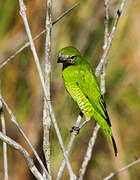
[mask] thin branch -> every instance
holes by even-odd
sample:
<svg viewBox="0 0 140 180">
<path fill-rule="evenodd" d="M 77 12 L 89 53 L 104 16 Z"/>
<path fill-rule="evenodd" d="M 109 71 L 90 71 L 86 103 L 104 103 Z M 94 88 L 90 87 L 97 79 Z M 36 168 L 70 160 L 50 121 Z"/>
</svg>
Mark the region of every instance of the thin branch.
<svg viewBox="0 0 140 180">
<path fill-rule="evenodd" d="M 93 133 L 89 141 L 87 151 L 84 157 L 84 159 L 81 167 L 79 172 L 78 179 L 78 180 L 82 180 L 84 176 L 89 160 L 90 161 L 92 154 L 93 147 L 94 147 L 98 132 L 100 128 L 100 127 L 96 122 L 96 124 L 93 130 Z"/>
<path fill-rule="evenodd" d="M 104 0 L 105 13 L 104 24 L 105 28 L 104 33 L 104 42 L 103 49 L 105 52 L 105 50 L 107 46 L 108 39 L 109 35 L 109 0 Z"/>
<path fill-rule="evenodd" d="M 4 163 L 4 180 L 8 180 L 8 167 L 7 152 L 7 145 L 4 141 L 3 144 L 3 149 Z M 2 133 L 6 135 L 6 128 L 4 114 L 1 99 L 0 101 L 0 116 L 2 129 Z"/>
<path fill-rule="evenodd" d="M 129 164 L 115 172 L 111 173 L 106 177 L 102 180 L 108 180 L 115 176 L 123 171 L 124 171 L 129 168 L 133 166 L 138 163 L 140 163 L 140 158 L 135 161 Z"/>
<path fill-rule="evenodd" d="M 105 24 L 104 38 L 104 42 L 103 49 L 105 52 L 105 50 L 107 46 L 109 34 L 109 0 L 104 0 L 105 13 L 104 26 Z M 105 94 L 106 90 L 105 85 L 106 69 L 107 64 L 108 60 L 108 57 L 106 56 L 103 66 L 101 73 L 101 78 L 100 85 L 102 93 L 103 94 Z"/>
<path fill-rule="evenodd" d="M 55 19 L 52 23 L 53 26 L 55 24 L 64 17 L 71 11 L 80 4 L 78 1 L 77 3 L 73 5 L 70 9 L 66 10 L 62 15 L 57 18 L 56 17 L 56 21 Z"/>
<path fill-rule="evenodd" d="M 20 48 L 12 55 L 7 59 L 3 61 L 0 65 L 0 68 L 2 68 L 10 61 L 14 58 L 16 58 L 14 57 L 27 47 L 30 46 L 30 42 L 29 41 L 27 42 Z M 80 4 L 79 3 L 75 3 L 77 4 L 74 4 L 71 8 L 67 10 L 61 15 L 57 18 L 55 19 L 57 20 L 52 21 L 52 27 L 54 25 L 64 17 L 68 14 L 76 7 Z M 46 29 L 43 30 L 43 31 L 38 34 L 38 35 L 33 38 L 33 42 L 34 41 L 37 39 L 46 32 Z"/>
<path fill-rule="evenodd" d="M 108 11 L 109 7 L 108 9 L 108 4 L 107 0 L 105 0 L 105 11 L 106 15 L 105 26 L 105 33 L 104 48 L 104 52 L 99 64 L 98 65 L 96 69 L 95 75 L 97 76 L 95 77 L 98 77 L 100 72 L 103 66 L 103 69 L 101 79 L 101 91 L 103 95 L 105 92 L 105 74 L 107 62 L 107 58 L 108 52 L 110 48 L 114 35 L 115 32 L 117 27 L 118 22 L 124 6 L 125 2 L 125 0 L 122 0 L 121 4 L 120 5 L 118 12 L 117 10 L 117 15 L 115 20 L 114 25 L 111 32 L 109 38 L 108 35 L 108 23 L 107 21 L 109 20 Z M 91 153 L 92 153 L 91 149 L 90 152 L 88 149 L 92 148 L 90 145 L 87 150 Z M 83 178 L 84 174 L 84 173 L 82 174 L 81 172 L 81 179 Z M 96 132 L 95 139 L 96 137 L 98 132 L 97 130 L 97 134 Z M 95 142 L 93 137 L 92 141 L 93 140 L 94 141 L 93 146 Z M 88 156 L 91 157 L 91 156 L 92 155 Z M 84 160 L 83 163 L 84 165 Z M 80 171 L 82 171 L 81 169 Z M 94 135 L 94 132 L 93 133 Z M 88 165 L 88 162 L 87 163 Z"/>
<path fill-rule="evenodd" d="M 36 51 L 32 37 L 27 18 L 26 15 L 26 8 L 24 4 L 23 0 L 19 0 L 20 8 L 20 14 L 23 20 L 25 26 L 26 32 L 30 42 L 31 51 L 32 51 L 37 68 L 38 72 L 42 87 L 47 104 L 48 111 L 50 112 L 51 118 L 53 122 L 54 126 L 59 142 L 65 159 L 68 169 L 69 174 L 71 178 L 71 179 L 75 179 L 76 177 L 73 172 L 67 156 L 66 153 L 63 142 L 59 129 L 57 123 L 50 101 L 48 101 L 47 96 L 47 92 L 44 79 L 43 76 L 43 74 L 39 63 L 39 59 L 37 55 Z"/>
<path fill-rule="evenodd" d="M 46 175 L 49 177 L 49 175 L 44 165 L 41 160 L 36 151 L 32 145 L 30 141 L 27 137 L 22 129 L 18 123 L 15 116 L 14 115 L 11 110 L 8 106 L 7 104 L 1 95 L 0 93 L 0 99 L 7 110 L 11 118 L 11 121 L 15 124 L 17 128 L 24 138 L 28 144 L 34 154 L 42 168 Z"/>
<path fill-rule="evenodd" d="M 47 92 L 47 99 L 50 99 L 50 89 L 51 71 L 51 31 L 52 27 L 51 16 L 51 10 L 52 4 L 51 0 L 47 0 L 46 3 L 46 23 L 45 27 L 46 31 L 45 50 L 44 70 L 44 76 L 45 84 Z M 51 119 L 50 114 L 47 108 L 47 103 L 44 97 L 43 117 L 43 130 L 44 134 L 43 139 L 43 148 L 45 159 L 47 163 L 47 168 L 48 166 L 49 173 L 51 173 L 50 168 L 50 143 L 49 139 L 50 133 Z"/>
<path fill-rule="evenodd" d="M 76 177 L 73 172 L 67 156 L 64 146 L 60 132 L 57 124 L 53 110 L 50 102 L 48 102 L 49 104 L 49 108 L 51 116 L 55 129 L 57 135 L 60 145 L 61 148 L 64 156 L 67 167 L 70 175 L 71 179 L 72 180 L 76 179 Z"/>
<path fill-rule="evenodd" d="M 72 146 L 76 136 L 74 133 L 74 131 L 71 135 L 71 137 L 67 147 L 67 152 L 66 150 L 67 155 L 68 157 L 71 151 L 72 147 Z M 58 172 L 56 180 L 60 180 L 63 172 L 64 170 L 65 164 L 66 164 L 65 160 L 63 160 L 60 166 L 59 172 Z M 82 117 L 79 115 L 76 122 L 75 126 L 78 127 L 81 121 Z"/>
<path fill-rule="evenodd" d="M 114 39 L 114 34 L 115 34 L 118 23 L 123 9 L 125 4 L 126 0 L 122 0 L 122 1 L 118 10 L 116 16 L 114 24 L 112 28 L 112 30 L 108 39 L 108 42 L 105 50 L 99 64 L 98 65 L 96 69 L 96 71 L 95 75 L 98 76 L 103 66 L 105 60 L 107 56 L 112 43 L 113 37 Z"/>
<path fill-rule="evenodd" d="M 25 160 L 26 161 L 29 168 L 33 175 L 39 180 L 44 180 L 43 176 L 42 176 L 34 164 L 34 163 L 28 152 L 19 144 L 4 134 L 5 133 L 0 132 L 0 139 L 4 142 L 8 144 L 12 147 L 20 152 L 23 156 Z"/>
<path fill-rule="evenodd" d="M 16 55 L 17 55 L 27 47 L 31 44 L 28 42 L 27 42 L 20 48 L 12 55 L 7 59 L 3 61 L 0 65 L 0 68 L 2 68 L 9 62 L 13 59 L 14 59 Z M 37 39 L 46 32 L 45 28 L 43 31 L 38 34 L 38 35 L 33 38 L 34 41 Z"/>
<path fill-rule="evenodd" d="M 117 11 L 117 15 L 111 32 L 109 38 L 108 35 L 108 27 L 109 15 L 108 8 L 109 10 L 108 4 L 108 0 L 104 0 L 105 4 L 105 29 L 104 44 L 103 49 L 104 47 L 104 52 L 99 64 L 98 65 L 95 73 L 96 77 L 98 76 L 101 70 L 102 70 L 101 77 L 101 90 L 103 95 L 105 92 L 105 79 L 106 73 L 107 57 L 109 50 L 111 46 L 114 35 L 115 32 L 118 24 L 119 19 L 123 9 L 125 2 L 125 0 L 122 0 L 119 10 Z M 94 130 L 87 149 L 86 155 L 82 164 L 82 166 L 79 173 L 79 180 L 82 180 L 84 176 L 88 163 L 91 158 L 92 150 L 95 143 L 95 141 L 98 131 L 100 127 L 98 124 L 97 133 L 94 134 L 94 131 L 97 132 Z M 93 134 L 94 135 L 94 136 L 93 138 Z M 103 66 L 103 70 L 102 68 Z"/>
</svg>

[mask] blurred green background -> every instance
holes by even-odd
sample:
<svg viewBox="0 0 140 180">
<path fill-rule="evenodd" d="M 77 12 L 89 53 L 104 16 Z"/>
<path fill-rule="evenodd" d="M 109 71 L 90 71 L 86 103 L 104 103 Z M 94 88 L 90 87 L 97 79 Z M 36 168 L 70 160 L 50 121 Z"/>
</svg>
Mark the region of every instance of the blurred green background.
<svg viewBox="0 0 140 180">
<path fill-rule="evenodd" d="M 113 131 L 119 151 L 118 156 L 115 158 L 109 143 L 103 132 L 100 130 L 93 152 L 92 158 L 88 166 L 84 179 L 89 180 L 97 180 L 102 178 L 140 157 L 140 59 L 140 0 L 131 0 L 126 2 L 126 5 L 120 20 L 109 54 L 106 81 L 106 92 L 105 97 L 109 114 L 113 127 Z M 59 22 L 53 26 L 52 33 L 52 62 L 51 85 L 51 98 L 58 124 L 60 128 L 65 145 L 69 142 L 70 135 L 69 131 L 74 124 L 79 112 L 79 110 L 67 93 L 64 87 L 61 75 L 61 66 L 56 63 L 58 52 L 59 49 L 65 46 L 72 45 L 78 48 L 85 57 L 86 57 L 95 69 L 102 55 L 102 50 L 104 35 L 104 2 L 99 0 L 79 0 L 80 6 L 76 8 Z M 4 67 L 0 69 L 0 77 L 2 94 L 29 138 L 42 157 L 42 91 L 38 75 L 29 46 L 19 54 L 10 62 Z M 19 14 L 19 8 L 18 1 L 14 0 L 0 0 L 0 64 L 27 41 L 27 38 L 22 20 Z M 92 120 L 82 129 L 74 144 L 70 158 L 74 172 L 77 174 L 82 161 L 93 129 L 94 122 Z M 44 29 L 45 21 L 46 8 L 44 0 L 26 0 L 27 10 L 27 14 L 33 37 Z M 34 179 L 29 170 L 22 156 L 8 146 L 9 180 L 17 180 L 22 178 L 22 180 L 29 180 Z M 52 124 L 50 137 L 51 141 L 51 165 L 53 180 L 56 176 L 61 162 L 63 158 L 57 138 Z M 71 7 L 77 1 L 71 0 L 60 0 L 58 1 L 53 1 L 52 14 L 52 18 L 55 19 L 65 10 Z M 11 123 L 9 115 L 5 112 L 7 134 L 25 147 L 30 151 L 27 145 L 13 124 Z M 140 179 L 140 165 L 138 164 L 118 175 L 112 179 L 127 180 L 136 180 Z M 111 0 L 109 11 L 110 18 L 109 25 L 109 29 L 111 29 L 120 1 L 115 0 Z M 44 49 L 45 35 L 35 41 L 36 48 L 42 65 L 44 60 Z M 0 179 L 3 179 L 3 165 L 2 144 L 0 141 Z M 62 179 L 69 179 L 66 167 L 65 172 Z"/>
</svg>

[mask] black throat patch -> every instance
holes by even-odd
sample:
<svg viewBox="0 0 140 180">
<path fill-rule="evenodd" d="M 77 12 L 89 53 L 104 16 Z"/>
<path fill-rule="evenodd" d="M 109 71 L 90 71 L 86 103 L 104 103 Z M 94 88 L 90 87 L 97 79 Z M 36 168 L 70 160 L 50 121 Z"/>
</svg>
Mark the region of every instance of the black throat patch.
<svg viewBox="0 0 140 180">
<path fill-rule="evenodd" d="M 63 63 L 63 66 L 62 70 L 63 70 L 67 67 L 75 64 L 69 63 L 65 63 L 67 62 Z"/>
</svg>

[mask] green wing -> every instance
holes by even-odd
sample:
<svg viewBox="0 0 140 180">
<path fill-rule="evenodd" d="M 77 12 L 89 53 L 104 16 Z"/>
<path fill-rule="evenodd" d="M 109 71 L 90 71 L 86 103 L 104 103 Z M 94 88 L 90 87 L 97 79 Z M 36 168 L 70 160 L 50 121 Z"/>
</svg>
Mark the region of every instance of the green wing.
<svg viewBox="0 0 140 180">
<path fill-rule="evenodd" d="M 79 87 L 82 91 L 85 96 L 86 96 L 88 100 L 92 105 L 96 112 L 105 119 L 108 125 L 111 126 L 111 125 L 108 114 L 106 109 L 106 105 L 105 103 L 99 87 L 97 80 L 95 76 L 90 68 L 90 67 L 86 68 L 81 68 L 78 75 L 79 75 L 78 79 L 77 79 Z M 96 117 L 95 118 L 97 121 Z"/>
<path fill-rule="evenodd" d="M 87 64 L 83 66 L 70 66 L 63 70 L 62 75 L 64 80 L 65 86 L 67 90 L 74 100 L 75 101 L 76 101 L 81 110 L 86 116 L 90 117 L 94 116 L 94 117 L 98 122 L 101 126 L 101 122 L 103 127 L 104 125 L 105 127 L 106 123 L 110 126 L 111 126 L 108 115 L 106 110 L 106 106 L 97 81 L 95 76 L 92 71 L 92 70 L 88 64 Z"/>
</svg>

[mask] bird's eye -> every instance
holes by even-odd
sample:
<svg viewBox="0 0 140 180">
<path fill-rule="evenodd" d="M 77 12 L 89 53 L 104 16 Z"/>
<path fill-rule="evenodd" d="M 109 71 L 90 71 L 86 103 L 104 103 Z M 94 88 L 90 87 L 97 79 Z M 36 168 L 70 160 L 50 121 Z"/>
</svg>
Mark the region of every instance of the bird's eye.
<svg viewBox="0 0 140 180">
<path fill-rule="evenodd" d="M 77 56 L 72 55 L 74 56 L 71 56 L 71 59 L 73 59 Z"/>
</svg>

